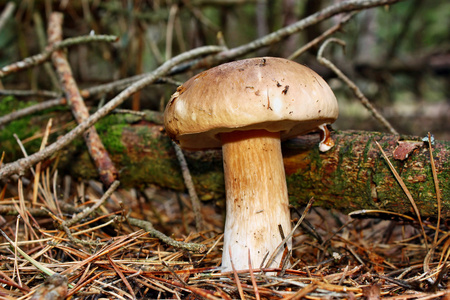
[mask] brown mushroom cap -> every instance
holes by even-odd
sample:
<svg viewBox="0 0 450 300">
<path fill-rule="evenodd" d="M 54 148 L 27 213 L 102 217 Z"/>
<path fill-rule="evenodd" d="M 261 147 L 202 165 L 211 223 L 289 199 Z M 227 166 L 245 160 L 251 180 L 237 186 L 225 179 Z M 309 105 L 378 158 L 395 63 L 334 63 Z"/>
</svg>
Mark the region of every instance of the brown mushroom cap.
<svg viewBox="0 0 450 300">
<path fill-rule="evenodd" d="M 165 110 L 165 128 L 170 137 L 179 142 L 181 147 L 191 149 L 215 148 L 222 146 L 218 134 L 238 130 L 264 129 L 273 132 L 281 132 L 282 139 L 306 133 L 315 129 L 321 124 L 334 122 L 338 115 L 338 106 L 336 98 L 327 83 L 317 74 L 309 68 L 292 61 L 280 58 L 265 57 L 248 59 L 223 64 L 198 74 L 180 86 L 172 96 Z"/>
</svg>

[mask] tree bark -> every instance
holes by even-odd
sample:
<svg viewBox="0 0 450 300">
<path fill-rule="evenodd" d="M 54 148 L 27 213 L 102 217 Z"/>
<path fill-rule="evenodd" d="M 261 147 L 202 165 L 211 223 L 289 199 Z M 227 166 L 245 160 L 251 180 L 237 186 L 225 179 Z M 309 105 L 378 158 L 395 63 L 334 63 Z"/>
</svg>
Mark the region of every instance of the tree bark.
<svg viewBox="0 0 450 300">
<path fill-rule="evenodd" d="M 312 196 L 315 200 L 315 205 L 327 208 L 335 208 L 347 213 L 351 211 L 363 209 L 377 209 L 413 215 L 411 204 L 390 170 L 375 143 L 378 141 L 402 178 L 420 210 L 423 217 L 437 217 L 437 200 L 430 162 L 428 144 L 417 137 L 401 137 L 377 132 L 339 131 L 332 134 L 336 146 L 326 153 L 318 153 L 319 134 L 312 134 L 283 142 L 282 146 L 290 200 L 291 204 L 298 206 L 305 205 Z M 120 172 L 119 179 L 124 187 L 135 187 L 153 184 L 166 188 L 183 191 L 185 188 L 178 162 L 169 138 L 165 135 L 163 127 L 146 121 L 128 125 L 120 124 L 111 124 L 106 121 L 96 127 Z M 223 199 L 225 195 L 221 149 L 204 151 L 184 151 L 198 194 L 202 200 Z M 443 202 L 442 209 L 443 217 L 450 216 L 450 142 L 437 141 L 433 147 L 433 153 Z M 86 151 L 78 147 L 63 156 L 59 166 L 68 167 L 73 175 L 85 179 L 96 177 L 96 172 Z M 393 158 L 394 152 L 397 157 L 405 156 L 405 150 L 409 156 L 403 160 Z M 406 142 L 396 150 L 398 141 L 416 141 Z M 406 145 L 411 146 L 409 151 Z"/>
</svg>

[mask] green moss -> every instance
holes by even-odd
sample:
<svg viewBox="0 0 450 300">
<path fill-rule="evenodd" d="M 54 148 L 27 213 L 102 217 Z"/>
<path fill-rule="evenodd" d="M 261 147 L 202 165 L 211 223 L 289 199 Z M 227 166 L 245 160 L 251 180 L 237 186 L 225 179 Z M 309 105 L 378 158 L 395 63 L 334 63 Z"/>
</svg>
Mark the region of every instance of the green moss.
<svg viewBox="0 0 450 300">
<path fill-rule="evenodd" d="M 40 127 L 34 124 L 31 120 L 32 116 L 27 116 L 20 119 L 7 123 L 0 131 L 0 151 L 6 151 L 5 161 L 8 162 L 24 157 L 13 135 L 16 134 L 20 140 L 24 140 L 32 136 L 38 131 L 40 130 Z M 17 110 L 36 104 L 38 102 L 22 102 L 11 96 L 1 98 L 0 103 L 0 114 L 5 115 Z M 39 149 L 41 142 L 41 137 L 25 143 L 24 145 L 28 153 L 33 153 Z"/>
<path fill-rule="evenodd" d="M 183 191 L 184 185 L 178 166 L 175 161 L 169 157 L 169 153 L 173 150 L 169 139 L 162 135 L 155 135 L 146 125 L 134 127 L 139 140 L 133 148 L 126 149 L 129 159 L 127 163 L 127 168 L 123 170 L 123 174 L 132 174 L 133 177 L 138 179 L 138 182 L 145 183 L 152 182 L 164 187 L 172 187 Z M 173 174 L 180 174 L 180 176 L 173 176 Z M 144 153 L 149 153 L 148 158 Z M 151 127 L 155 130 L 159 130 L 157 128 Z M 158 163 L 154 163 L 155 159 Z M 125 176 L 121 175 L 122 179 Z"/>
<path fill-rule="evenodd" d="M 404 192 L 395 178 L 375 143 L 375 140 L 379 141 L 382 147 L 387 153 L 389 158 L 396 145 L 396 139 L 384 139 L 383 135 L 374 133 L 370 135 L 359 134 L 352 132 L 350 136 L 345 135 L 335 141 L 339 148 L 339 152 L 335 160 L 324 160 L 316 150 L 312 150 L 309 156 L 310 162 L 299 163 L 298 170 L 287 178 L 289 194 L 292 204 L 307 202 L 311 196 L 315 198 L 315 205 L 321 206 L 334 207 L 343 211 L 350 211 L 359 208 L 377 208 L 396 211 L 403 213 L 410 213 L 411 205 Z M 435 191 L 429 159 L 427 153 L 428 149 L 419 149 L 426 152 L 419 155 L 413 155 L 404 161 L 390 160 L 410 191 L 419 207 L 428 207 L 434 210 Z M 438 169 L 442 171 L 438 176 L 440 182 L 448 182 L 450 178 L 450 160 L 445 156 L 446 151 L 435 150 L 434 157 L 441 165 Z M 450 191 L 442 189 L 442 200 L 450 197 Z M 434 215 L 434 211 L 423 212 L 427 215 Z M 350 201 L 339 201 L 339 199 L 353 199 Z M 326 193 L 326 197 L 322 197 L 322 193 Z M 298 163 L 302 158 L 298 156 Z M 358 163 L 354 164 L 357 158 Z M 352 178 L 351 182 L 347 178 Z M 362 138 L 365 142 L 361 143 Z"/>
<path fill-rule="evenodd" d="M 121 142 L 121 138 L 124 127 L 130 126 L 124 120 L 125 116 L 121 115 L 109 115 L 101 120 L 94 125 L 103 143 L 107 149 L 110 154 L 115 154 L 124 152 L 126 149 Z"/>
<path fill-rule="evenodd" d="M 189 169 L 193 177 L 195 187 L 198 192 L 201 196 L 201 200 L 208 200 L 222 198 L 224 197 L 224 193 L 225 187 L 224 178 L 223 163 L 221 157 L 212 157 L 207 159 L 199 160 L 193 160 L 186 158 Z"/>
</svg>

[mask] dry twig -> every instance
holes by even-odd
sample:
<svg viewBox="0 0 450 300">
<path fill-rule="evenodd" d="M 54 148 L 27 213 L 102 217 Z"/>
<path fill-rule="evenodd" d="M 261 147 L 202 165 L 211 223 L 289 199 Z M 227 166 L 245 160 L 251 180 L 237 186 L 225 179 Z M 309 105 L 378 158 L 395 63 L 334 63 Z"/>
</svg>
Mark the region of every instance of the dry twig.
<svg viewBox="0 0 450 300">
<path fill-rule="evenodd" d="M 340 22 L 327 30 L 319 36 L 312 40 L 289 56 L 288 59 L 293 60 L 301 55 L 307 51 L 311 48 L 317 45 L 321 42 L 326 38 L 333 34 L 342 28 L 342 26 L 346 24 L 356 13 L 355 11 L 344 16 L 340 21 Z"/>
<path fill-rule="evenodd" d="M 311 198 L 308 203 L 304 210 L 304 211 L 301 217 L 297 223 L 291 231 L 282 241 L 279 245 L 273 252 L 270 257 L 266 265 L 267 266 L 271 265 L 276 255 L 280 250 L 293 235 L 294 233 L 299 227 L 303 221 L 306 216 L 308 212 L 311 208 L 314 202 L 314 198 Z"/>
<path fill-rule="evenodd" d="M 59 98 L 47 101 L 31 106 L 12 112 L 9 114 L 0 117 L 0 126 L 1 126 L 12 121 L 26 116 L 34 113 L 40 111 L 53 107 L 61 105 L 66 105 L 67 103 L 66 99 L 64 98 Z"/>
<path fill-rule="evenodd" d="M 100 199 L 93 206 L 89 208 L 84 210 L 76 215 L 71 219 L 67 221 L 62 222 L 60 226 L 66 233 L 71 240 L 75 243 L 84 244 L 89 244 L 100 245 L 105 243 L 89 242 L 78 239 L 72 236 L 72 234 L 69 228 L 70 227 L 91 214 L 102 205 L 105 204 L 104 203 L 118 187 L 121 183 L 118 181 L 114 181 L 108 189 Z"/>
<path fill-rule="evenodd" d="M 328 44 L 332 42 L 336 43 L 344 47 L 346 43 L 341 40 L 334 38 L 330 38 L 323 43 L 318 52 L 317 57 L 318 61 L 329 68 L 342 80 L 346 83 L 348 87 L 352 90 L 355 95 L 377 121 L 381 123 L 388 131 L 395 135 L 399 134 L 393 127 L 376 109 L 364 95 L 355 83 L 354 83 L 340 70 L 330 61 L 323 56 L 323 53 Z"/>
<path fill-rule="evenodd" d="M 198 232 L 202 231 L 204 227 L 202 214 L 201 207 L 201 203 L 197 195 L 191 175 L 185 158 L 183 153 L 180 147 L 176 143 L 172 141 L 173 146 L 178 160 L 180 165 L 185 184 L 188 190 L 192 206 L 193 211 L 195 218 L 196 228 Z"/>
<path fill-rule="evenodd" d="M 78 124 L 89 118 L 89 112 L 80 93 L 72 74 L 71 68 L 64 53 L 60 50 L 56 50 L 51 54 L 52 60 L 60 78 L 66 97 L 69 101 L 72 112 Z M 84 139 L 90 155 L 98 171 L 100 179 L 107 188 L 118 178 L 118 172 L 115 167 L 98 134 L 96 128 L 93 126 L 86 130 L 83 134 Z M 62 32 L 63 14 L 55 12 L 50 15 L 48 33 L 49 31 L 49 45 L 52 47 L 62 40 Z"/>
<path fill-rule="evenodd" d="M 12 73 L 18 72 L 41 64 L 50 59 L 52 53 L 61 49 L 81 44 L 95 42 L 113 42 L 117 41 L 117 37 L 109 35 L 90 35 L 88 36 L 83 36 L 74 38 L 70 38 L 63 41 L 58 42 L 54 44 L 43 52 L 39 54 L 26 58 L 22 61 L 16 62 L 10 65 L 4 67 L 0 69 L 0 78 L 4 77 Z"/>
</svg>

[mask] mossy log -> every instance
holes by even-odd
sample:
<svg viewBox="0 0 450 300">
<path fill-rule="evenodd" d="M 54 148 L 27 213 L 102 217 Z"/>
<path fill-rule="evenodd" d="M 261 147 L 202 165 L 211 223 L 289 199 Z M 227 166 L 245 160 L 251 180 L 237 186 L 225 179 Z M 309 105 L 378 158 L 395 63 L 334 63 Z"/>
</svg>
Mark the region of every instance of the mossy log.
<svg viewBox="0 0 450 300">
<path fill-rule="evenodd" d="M 406 136 L 399 137 L 388 134 L 375 132 L 339 131 L 332 134 L 336 146 L 324 154 L 318 151 L 319 134 L 312 134 L 283 142 L 282 146 L 290 200 L 293 205 L 302 206 L 314 196 L 316 206 L 335 208 L 344 212 L 365 209 L 377 209 L 412 215 L 411 205 L 374 141 L 378 141 L 402 178 L 420 210 L 423 217 L 437 217 L 437 198 L 432 174 L 428 144 L 423 142 L 421 138 Z M 137 121 L 130 117 L 109 116 L 96 125 L 98 131 L 119 172 L 119 179 L 124 187 L 143 187 L 152 184 L 165 188 L 183 191 L 185 187 L 181 172 L 173 147 L 162 126 L 145 120 Z M 221 150 L 184 151 L 198 194 L 202 200 L 222 199 L 225 195 Z M 62 173 L 69 173 L 81 179 L 99 178 L 81 139 L 59 154 L 58 165 Z M 450 142 L 436 141 L 433 152 L 441 192 L 443 217 L 450 217 Z M 399 148 L 399 140 L 404 142 Z"/>
<path fill-rule="evenodd" d="M 435 187 L 432 174 L 428 145 L 417 137 L 399 137 L 387 134 L 374 132 L 340 131 L 332 134 L 336 146 L 326 153 L 320 153 L 317 148 L 319 137 L 317 133 L 283 142 L 282 145 L 290 199 L 291 203 L 298 206 L 306 204 L 311 197 L 315 197 L 315 205 L 347 212 L 363 209 L 377 209 L 412 215 L 411 204 L 395 178 L 374 141 L 378 141 L 402 178 L 424 217 L 437 215 L 437 203 Z M 153 184 L 163 187 L 183 191 L 185 187 L 178 162 L 171 143 L 162 126 L 146 122 L 126 125 L 121 124 L 98 128 L 117 168 L 120 170 L 120 180 L 124 186 L 142 186 Z M 198 193 L 203 200 L 223 198 L 225 192 L 224 187 L 221 150 L 184 151 Z M 443 216 L 450 216 L 450 142 L 436 142 L 433 151 L 443 203 Z M 84 178 L 95 178 L 96 174 L 87 152 L 83 151 L 66 156 L 68 162 L 76 161 L 76 164 L 69 164 L 72 174 Z M 405 141 L 398 149 L 399 141 Z M 394 152 L 397 158 L 393 158 Z"/>
</svg>

